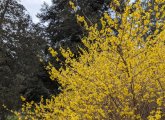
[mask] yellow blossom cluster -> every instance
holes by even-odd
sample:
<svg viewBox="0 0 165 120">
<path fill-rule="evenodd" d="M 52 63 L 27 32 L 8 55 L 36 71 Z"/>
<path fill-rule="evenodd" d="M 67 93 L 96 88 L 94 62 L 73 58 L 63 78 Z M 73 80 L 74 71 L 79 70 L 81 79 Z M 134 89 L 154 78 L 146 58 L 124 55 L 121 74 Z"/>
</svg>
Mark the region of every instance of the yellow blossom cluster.
<svg viewBox="0 0 165 120">
<path fill-rule="evenodd" d="M 44 102 L 43 98 L 40 103 L 26 103 L 22 108 L 22 112 L 15 112 L 19 119 L 36 120 L 99 120 L 103 119 L 112 120 L 161 120 L 165 119 L 165 28 L 165 24 L 164 20 L 165 14 L 164 7 L 165 9 L 165 3 L 161 0 L 155 0 L 154 7 L 156 8 L 152 10 L 152 4 L 148 3 L 148 9 L 144 9 L 141 5 L 140 0 L 138 0 L 132 5 L 129 0 L 125 4 L 125 11 L 121 13 L 117 12 L 114 19 L 108 13 L 104 13 L 103 17 L 100 19 L 101 27 L 99 29 L 97 23 L 89 27 L 83 16 L 77 15 L 78 22 L 85 23 L 84 26 L 88 32 L 88 36 L 83 37 L 82 40 L 87 49 L 81 49 L 80 56 L 79 58 L 73 58 L 73 54 L 69 49 L 65 50 L 61 48 L 61 53 L 66 59 L 66 67 L 56 70 L 50 62 L 47 67 L 51 80 L 57 80 L 61 84 L 62 92 L 56 97 L 52 96 L 52 98 Z M 155 15 L 156 20 L 153 24 L 151 20 L 153 11 Z M 55 56 L 58 54 L 50 47 L 50 53 Z M 111 6 L 116 2 L 116 6 L 121 4 L 118 0 L 115 0 Z M 157 29 L 148 34 L 153 26 Z M 137 10 L 132 11 L 133 8 Z M 120 17 L 120 24 L 118 21 Z M 73 5 L 72 2 L 69 4 Z"/>
</svg>

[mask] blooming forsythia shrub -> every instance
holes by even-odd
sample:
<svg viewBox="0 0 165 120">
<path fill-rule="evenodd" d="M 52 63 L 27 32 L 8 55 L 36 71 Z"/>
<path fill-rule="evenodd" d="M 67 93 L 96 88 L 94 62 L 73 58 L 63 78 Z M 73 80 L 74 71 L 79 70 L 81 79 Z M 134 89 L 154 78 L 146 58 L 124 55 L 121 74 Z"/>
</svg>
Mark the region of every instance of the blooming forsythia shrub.
<svg viewBox="0 0 165 120">
<path fill-rule="evenodd" d="M 141 7 L 141 2 L 137 1 L 133 4 L 126 2 L 125 10 L 123 13 L 115 12 L 114 3 L 116 6 L 119 4 L 117 0 L 114 0 L 111 5 L 112 10 L 114 10 L 113 18 L 107 13 L 100 19 L 101 27 L 99 30 L 97 23 L 89 27 L 84 17 L 77 15 L 77 20 L 85 27 L 89 34 L 81 40 L 88 49 L 85 50 L 80 48 L 81 50 L 79 58 L 73 58 L 73 54 L 69 49 L 65 50 L 61 48 L 62 55 L 66 58 L 65 63 L 66 67 L 56 70 L 51 63 L 47 67 L 51 80 L 57 80 L 61 85 L 62 93 L 57 96 L 43 102 L 43 100 L 38 104 L 32 102 L 24 104 L 21 112 L 14 112 L 20 119 L 45 120 L 77 120 L 98 119 L 121 120 L 139 120 L 143 119 L 156 120 L 165 119 L 165 43 L 165 26 L 164 22 L 165 12 L 165 5 L 163 0 L 155 0 L 154 7 L 153 4 L 148 3 L 148 8 Z M 53 57 L 59 60 L 56 56 L 57 54 L 51 47 L 49 50 Z M 153 23 L 151 19 L 157 19 Z M 154 31 L 151 29 L 154 25 L 155 29 Z M 134 7 L 135 11 L 131 11 Z M 154 12 L 154 18 L 153 17 Z"/>
</svg>

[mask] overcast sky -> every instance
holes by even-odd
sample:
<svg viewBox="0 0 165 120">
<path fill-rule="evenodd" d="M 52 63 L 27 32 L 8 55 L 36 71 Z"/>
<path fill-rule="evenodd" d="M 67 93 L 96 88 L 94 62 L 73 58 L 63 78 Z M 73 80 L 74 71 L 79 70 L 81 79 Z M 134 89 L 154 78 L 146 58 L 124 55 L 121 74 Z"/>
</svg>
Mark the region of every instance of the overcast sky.
<svg viewBox="0 0 165 120">
<path fill-rule="evenodd" d="M 36 14 L 40 12 L 41 6 L 44 2 L 44 1 L 50 5 L 51 4 L 51 0 L 21 0 L 21 2 L 25 7 L 31 16 L 33 20 L 33 22 L 37 23 L 39 20 L 37 19 Z"/>
</svg>

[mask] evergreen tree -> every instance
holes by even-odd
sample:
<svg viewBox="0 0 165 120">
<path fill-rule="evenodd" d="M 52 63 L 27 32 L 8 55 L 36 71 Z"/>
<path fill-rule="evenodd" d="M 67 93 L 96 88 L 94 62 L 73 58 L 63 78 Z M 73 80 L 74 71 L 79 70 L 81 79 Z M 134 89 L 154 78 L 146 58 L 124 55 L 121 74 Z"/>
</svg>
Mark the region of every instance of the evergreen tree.
<svg viewBox="0 0 165 120">
<path fill-rule="evenodd" d="M 104 11 L 108 10 L 107 4 L 112 0 L 77 0 L 76 3 L 76 9 L 74 12 L 71 8 L 68 0 L 52 0 L 52 4 L 53 5 L 49 6 L 46 4 L 45 3 L 42 9 L 41 8 L 41 13 L 37 15 L 41 20 L 43 23 L 47 23 L 48 25 L 46 28 L 46 30 L 50 38 L 54 44 L 58 41 L 66 41 L 70 40 L 76 42 L 76 41 L 80 41 L 82 33 L 83 34 L 85 34 L 85 29 L 78 24 L 76 20 L 76 16 L 75 13 L 78 13 L 84 15 L 87 19 L 90 24 L 96 23 L 103 12 Z"/>
<path fill-rule="evenodd" d="M 46 40 L 46 34 L 44 33 L 44 29 L 42 25 L 38 24 L 34 24 L 31 19 L 23 5 L 22 5 L 16 0 L 0 0 L 0 119 L 4 119 L 7 113 L 2 106 L 4 104 L 9 108 L 16 109 L 21 105 L 19 100 L 21 93 L 28 97 L 30 101 L 31 100 L 39 100 L 41 95 L 46 96 L 50 95 L 49 90 L 44 86 L 43 81 L 39 81 L 43 78 L 37 76 L 41 72 L 45 73 L 44 72 L 44 68 L 39 61 L 39 57 L 45 57 L 44 48 L 45 50 L 46 43 L 45 38 Z"/>
</svg>

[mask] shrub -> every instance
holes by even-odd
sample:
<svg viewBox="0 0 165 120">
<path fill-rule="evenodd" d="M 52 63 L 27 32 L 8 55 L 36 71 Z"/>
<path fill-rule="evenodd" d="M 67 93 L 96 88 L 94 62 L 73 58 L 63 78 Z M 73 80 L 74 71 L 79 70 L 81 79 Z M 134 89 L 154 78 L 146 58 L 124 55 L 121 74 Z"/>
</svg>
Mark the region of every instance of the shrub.
<svg viewBox="0 0 165 120">
<path fill-rule="evenodd" d="M 43 120 L 69 119 L 73 120 L 80 119 L 99 119 L 122 120 L 128 120 L 143 119 L 156 120 L 165 119 L 165 101 L 164 97 L 165 81 L 165 29 L 164 19 L 165 11 L 164 12 L 165 4 L 159 0 L 155 0 L 154 9 L 152 8 L 153 4 L 148 3 L 148 8 L 146 9 L 141 6 L 141 2 L 137 1 L 133 4 L 128 1 L 125 4 L 125 8 L 123 13 L 115 11 L 115 6 L 119 5 L 118 1 L 114 0 L 111 6 L 114 13 L 113 17 L 107 13 L 104 13 L 103 17 L 100 19 L 101 27 L 96 24 L 89 26 L 85 20 L 85 17 L 77 15 L 77 21 L 84 25 L 84 26 L 88 32 L 88 36 L 83 36 L 82 41 L 88 49 L 85 50 L 80 48 L 81 50 L 79 58 L 73 58 L 73 54 L 69 49 L 65 50 L 60 48 L 62 55 L 66 58 L 65 63 L 66 68 L 55 69 L 51 63 L 46 67 L 52 80 L 57 80 L 61 85 L 62 93 L 55 97 L 53 97 L 45 102 L 44 102 L 43 98 L 40 103 L 27 103 L 23 105 L 21 112 L 14 112 L 21 120 L 23 115 L 25 119 L 45 119 Z M 54 58 L 58 60 L 57 56 L 57 52 L 50 48 L 50 52 Z M 156 21 L 151 21 L 156 18 Z M 70 4 L 74 7 L 73 3 Z M 152 29 L 154 26 L 155 30 Z M 153 17 L 153 12 L 155 16 Z"/>
</svg>

